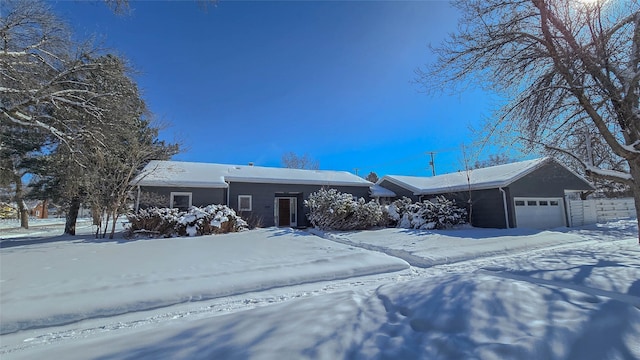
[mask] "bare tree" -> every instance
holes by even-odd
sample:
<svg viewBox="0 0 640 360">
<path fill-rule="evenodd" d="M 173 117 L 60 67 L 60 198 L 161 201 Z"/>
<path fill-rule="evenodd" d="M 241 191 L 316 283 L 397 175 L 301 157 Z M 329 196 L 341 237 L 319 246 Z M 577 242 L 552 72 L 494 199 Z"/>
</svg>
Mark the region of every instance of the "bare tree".
<svg viewBox="0 0 640 360">
<path fill-rule="evenodd" d="M 506 154 L 491 154 L 488 159 L 484 160 L 477 160 L 471 167 L 471 169 L 476 169 L 493 166 L 506 164 L 511 163 L 516 161 Z"/>
<path fill-rule="evenodd" d="M 633 192 L 637 210 L 640 215 L 640 5 L 638 0 L 598 1 L 587 2 L 566 0 L 458 0 L 454 3 L 462 12 L 458 34 L 453 35 L 435 51 L 440 56 L 437 64 L 427 70 L 419 71 L 420 80 L 429 90 L 463 86 L 465 80 L 490 88 L 506 96 L 510 101 L 498 111 L 496 119 L 489 124 L 489 133 L 518 134 L 528 147 L 542 148 L 553 153 L 562 153 L 573 158 L 588 176 L 615 181 L 629 186 Z M 599 164 L 588 159 L 585 132 L 613 159 Z"/>
<path fill-rule="evenodd" d="M 103 0 L 112 10 L 115 14 L 122 15 L 128 14 L 130 11 L 130 0 Z M 208 10 L 209 6 L 216 6 L 218 2 L 217 0 L 197 0 L 195 1 L 201 9 L 205 11 Z"/>
<path fill-rule="evenodd" d="M 89 46 L 74 43 L 66 25 L 49 10 L 43 2 L 24 0 L 2 0 L 0 4 L 0 72 L 0 120 L 2 124 L 13 124 L 42 131 L 46 131 L 71 148 L 78 137 L 88 136 L 100 139 L 101 132 L 91 132 L 86 124 L 98 124 L 102 122 L 105 109 L 99 105 L 101 99 L 112 96 L 112 93 L 100 91 L 89 79 L 89 74 L 108 73 L 118 70 L 107 64 L 94 61 L 94 50 Z"/>
<path fill-rule="evenodd" d="M 109 101 L 105 108 L 102 132 L 103 140 L 109 146 L 103 147 L 93 138 L 84 138 L 81 144 L 84 148 L 77 156 L 81 158 L 80 163 L 85 164 L 80 170 L 81 180 L 78 197 L 83 197 L 90 206 L 95 216 L 98 237 L 105 237 L 111 225 L 109 238 L 114 236 L 117 217 L 127 211 L 129 193 L 133 186 L 131 182 L 134 178 L 150 160 L 158 159 L 166 160 L 179 151 L 176 144 L 167 144 L 157 139 L 159 129 L 150 124 L 150 115 L 135 83 L 128 75 L 129 70 L 121 59 L 111 55 L 107 55 L 95 60 L 119 71 L 113 71 L 106 76 L 102 73 L 92 74 L 91 81 L 99 84 L 100 91 L 113 92 L 113 96 L 103 101 Z M 77 182 L 73 179 L 69 179 L 72 184 Z"/>
<path fill-rule="evenodd" d="M 302 169 L 308 169 L 315 170 L 319 169 L 319 162 L 313 159 L 306 153 L 301 156 L 298 155 L 293 152 L 289 152 L 282 155 L 281 162 L 283 167 L 287 168 Z"/>
</svg>

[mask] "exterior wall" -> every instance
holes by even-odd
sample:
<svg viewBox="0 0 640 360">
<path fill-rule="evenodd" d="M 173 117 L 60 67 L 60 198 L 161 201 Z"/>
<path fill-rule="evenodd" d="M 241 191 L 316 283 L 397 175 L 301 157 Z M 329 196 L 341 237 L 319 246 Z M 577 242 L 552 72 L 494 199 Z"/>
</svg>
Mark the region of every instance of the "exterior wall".
<svg viewBox="0 0 640 360">
<path fill-rule="evenodd" d="M 504 188 L 507 204 L 507 209 L 509 221 L 509 227 L 515 227 L 515 210 L 514 197 L 553 197 L 564 198 L 565 190 L 578 190 L 587 191 L 592 189 L 588 184 L 564 167 L 554 162 L 551 162 L 516 181 Z M 471 196 L 473 207 L 471 222 L 474 227 L 495 228 L 506 228 L 503 195 L 498 188 L 482 190 L 475 190 L 471 192 Z M 405 196 L 411 198 L 414 202 L 423 199 L 431 199 L 439 194 L 423 195 L 418 198 L 410 191 L 385 180 L 380 185 L 395 192 L 400 197 Z M 451 200 L 455 201 L 459 206 L 464 206 L 469 210 L 468 202 L 469 198 L 469 191 L 464 191 L 444 194 L 440 194 Z"/>
<path fill-rule="evenodd" d="M 419 200 L 418 196 L 413 194 L 413 192 L 403 187 L 397 185 L 387 180 L 383 180 L 379 185 L 387 189 L 392 191 L 396 194 L 396 198 L 399 199 L 403 197 L 405 197 L 409 198 L 413 201 L 419 201 Z"/>
<path fill-rule="evenodd" d="M 266 227 L 275 226 L 274 203 L 276 197 L 295 197 L 297 201 L 297 225 L 301 227 L 310 225 L 307 219 L 308 208 L 304 207 L 304 200 L 308 199 L 310 194 L 324 188 L 333 188 L 341 192 L 349 193 L 357 197 L 369 198 L 369 185 L 361 186 L 334 186 L 283 184 L 246 183 L 234 182 L 230 184 L 229 189 L 213 188 L 158 187 L 141 187 L 141 193 L 146 192 L 154 194 L 156 199 L 161 198 L 165 204 L 154 204 L 154 206 L 169 206 L 171 192 L 192 192 L 192 206 L 204 206 L 212 204 L 226 204 L 235 210 L 242 217 L 251 223 L 256 223 Z M 238 211 L 238 195 L 252 195 L 252 211 Z M 140 201 L 140 208 L 145 208 L 150 206 Z M 227 204 L 227 191 L 229 191 L 229 204 Z"/>
<path fill-rule="evenodd" d="M 504 205 L 502 194 L 498 189 L 489 189 L 487 190 L 477 190 L 471 192 L 472 208 L 471 219 L 471 223 L 474 227 L 489 228 L 506 228 L 505 224 Z M 469 201 L 469 192 L 457 192 L 455 193 L 440 194 L 444 197 L 455 202 L 458 206 L 467 208 L 469 212 L 468 199 Z M 422 199 L 429 199 L 435 197 L 436 195 L 431 196 L 425 195 Z M 512 227 L 512 217 L 509 215 L 509 221 Z"/>
<path fill-rule="evenodd" d="M 515 228 L 515 210 L 514 197 L 548 197 L 565 198 L 565 190 L 578 190 L 587 191 L 593 189 L 581 179 L 564 167 L 554 162 L 551 162 L 507 186 L 509 216 L 510 220 L 510 226 Z M 565 220 L 567 224 L 571 223 L 566 210 L 568 204 L 565 204 Z"/>
<path fill-rule="evenodd" d="M 40 219 L 45 219 L 49 217 L 48 213 L 47 202 L 45 201 L 41 201 L 32 209 L 30 211 L 30 215 Z"/>
<path fill-rule="evenodd" d="M 561 165 L 551 162 L 520 179 L 514 182 L 508 186 L 510 193 L 512 202 L 513 197 L 564 197 L 566 190 L 593 190 L 583 180 L 576 176 Z"/>
<path fill-rule="evenodd" d="M 229 198 L 230 202 L 229 206 L 238 212 L 241 216 L 249 221 L 258 221 L 263 227 L 275 226 L 274 209 L 274 202 L 276 197 L 297 197 L 297 225 L 301 227 L 310 225 L 307 219 L 308 208 L 304 207 L 304 200 L 308 199 L 310 194 L 324 188 L 333 188 L 341 192 L 349 193 L 357 197 L 369 198 L 369 185 L 361 186 L 332 186 L 310 185 L 285 184 L 244 183 L 238 182 L 231 182 L 229 188 L 230 196 Z M 238 195 L 252 195 L 252 211 L 238 211 Z"/>
<path fill-rule="evenodd" d="M 162 206 L 169 207 L 170 203 L 170 196 L 171 192 L 188 192 L 192 193 L 192 205 L 195 206 L 201 207 L 213 204 L 226 204 L 226 189 L 220 188 L 198 188 L 176 187 L 141 187 L 141 193 L 146 192 L 157 195 L 156 199 L 163 197 L 164 206 L 159 203 L 153 206 Z M 141 201 L 140 208 L 150 207 Z"/>
</svg>

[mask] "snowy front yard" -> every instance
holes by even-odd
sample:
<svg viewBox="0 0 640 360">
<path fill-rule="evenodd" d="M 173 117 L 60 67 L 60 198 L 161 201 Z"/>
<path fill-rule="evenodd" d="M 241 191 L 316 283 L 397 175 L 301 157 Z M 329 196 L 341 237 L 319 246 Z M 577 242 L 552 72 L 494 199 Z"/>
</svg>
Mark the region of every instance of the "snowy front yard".
<svg viewBox="0 0 640 360">
<path fill-rule="evenodd" d="M 560 231 L 541 231 L 471 229 L 450 231 L 412 231 L 396 229 L 357 232 L 319 233 L 324 239 L 307 232 L 270 228 L 235 234 L 173 239 L 96 241 L 90 236 L 28 238 L 25 234 L 1 237 L 0 267 L 0 357 L 4 358 L 125 359 L 300 358 L 343 359 L 399 358 L 444 359 L 476 358 L 485 359 L 640 359 L 640 248 L 637 244 L 637 222 L 623 221 L 611 224 Z"/>
<path fill-rule="evenodd" d="M 284 229 L 270 228 L 218 236 L 210 236 L 114 242 L 77 241 L 44 243 L 37 246 L 5 248 L 0 255 L 2 270 L 2 306 L 0 335 L 21 330 L 59 325 L 77 321 L 169 306 L 191 301 L 204 300 L 291 285 L 405 270 L 410 266 L 401 259 L 321 239 L 308 233 Z"/>
</svg>

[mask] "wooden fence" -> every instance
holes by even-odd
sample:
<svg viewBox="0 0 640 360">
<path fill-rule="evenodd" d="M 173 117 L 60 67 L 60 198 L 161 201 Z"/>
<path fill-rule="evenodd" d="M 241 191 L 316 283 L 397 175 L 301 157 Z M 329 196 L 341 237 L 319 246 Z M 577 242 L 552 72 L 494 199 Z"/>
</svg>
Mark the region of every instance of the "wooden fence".
<svg viewBox="0 0 640 360">
<path fill-rule="evenodd" d="M 601 223 L 624 218 L 636 218 L 636 211 L 633 198 L 621 198 L 619 199 L 601 199 L 573 200 L 569 201 L 569 216 L 570 226 L 578 226 L 597 223 Z"/>
</svg>

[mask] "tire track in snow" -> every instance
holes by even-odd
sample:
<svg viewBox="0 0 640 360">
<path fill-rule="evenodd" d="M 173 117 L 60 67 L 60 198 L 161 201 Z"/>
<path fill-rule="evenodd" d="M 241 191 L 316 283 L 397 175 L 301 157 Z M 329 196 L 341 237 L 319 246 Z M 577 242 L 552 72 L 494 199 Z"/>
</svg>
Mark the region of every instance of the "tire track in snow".
<svg viewBox="0 0 640 360">
<path fill-rule="evenodd" d="M 324 239 L 350 246 L 381 253 L 404 260 L 413 266 L 425 268 L 440 264 L 435 264 L 424 258 L 414 255 L 407 251 L 399 249 L 391 249 L 386 247 L 378 246 L 372 244 L 360 243 L 356 243 L 349 240 L 348 236 L 344 236 L 337 234 L 323 233 L 312 228 L 307 230 L 309 233 Z"/>
<path fill-rule="evenodd" d="M 345 279 L 317 281 L 313 283 L 299 284 L 270 289 L 258 290 L 243 294 L 238 294 L 195 302 L 186 303 L 154 309 L 145 310 L 100 318 L 87 319 L 67 325 L 57 325 L 28 330 L 32 334 L 27 338 L 16 341 L 10 341 L 11 344 L 0 344 L 0 355 L 19 352 L 30 348 L 95 336 L 113 331 L 125 330 L 143 327 L 150 327 L 176 320 L 193 320 L 224 315 L 300 299 L 357 289 L 361 292 L 373 294 L 381 284 L 406 281 L 423 275 L 412 269 L 407 269 L 402 271 L 360 276 Z M 5 335 L 11 337 L 15 336 L 19 338 L 21 332 Z"/>
<path fill-rule="evenodd" d="M 513 280 L 528 282 L 533 284 L 550 286 L 569 289 L 581 292 L 590 295 L 608 298 L 626 303 L 640 308 L 640 297 L 636 296 L 609 291 L 591 287 L 564 282 L 549 280 L 514 274 L 509 272 L 501 271 L 497 271 L 485 269 L 477 270 L 477 273 Z"/>
</svg>

